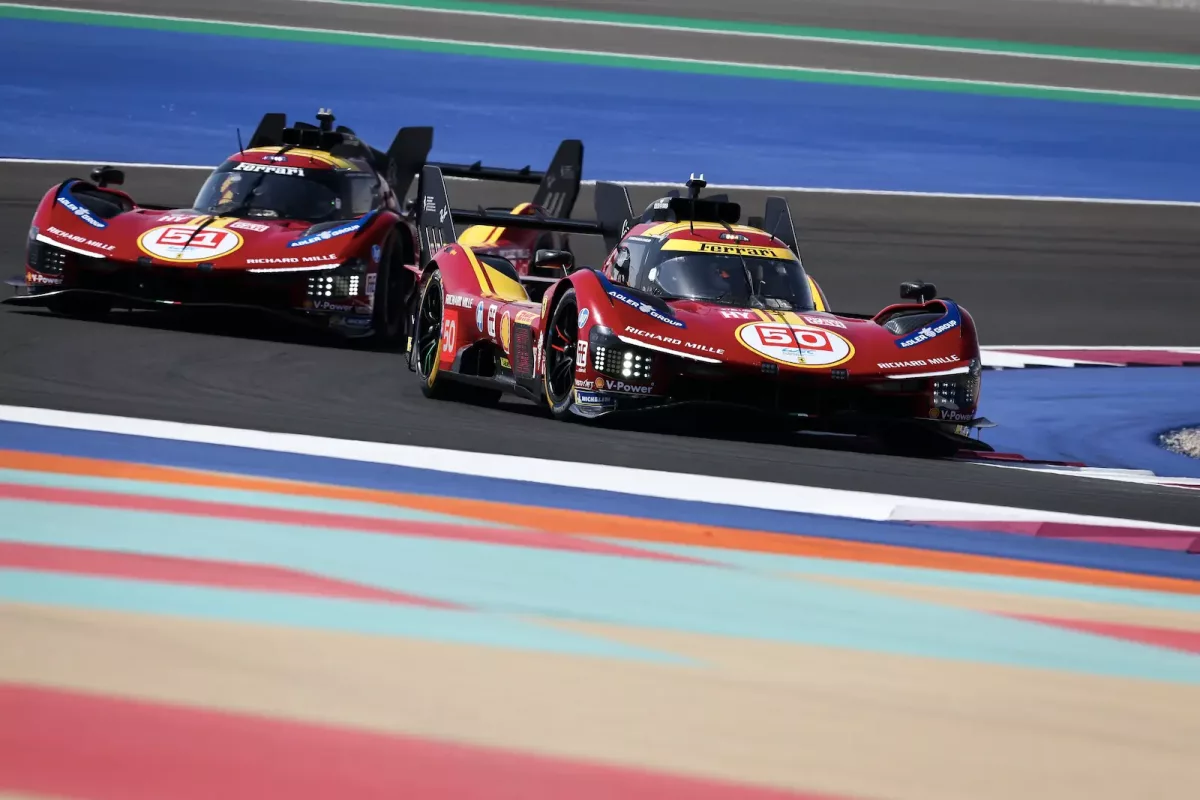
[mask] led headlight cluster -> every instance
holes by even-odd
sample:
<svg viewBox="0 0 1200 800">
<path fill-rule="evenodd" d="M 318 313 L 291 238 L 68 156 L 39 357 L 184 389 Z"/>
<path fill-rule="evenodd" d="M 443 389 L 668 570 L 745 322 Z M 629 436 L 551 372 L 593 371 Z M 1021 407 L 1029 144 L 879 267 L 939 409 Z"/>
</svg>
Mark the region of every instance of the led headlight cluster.
<svg viewBox="0 0 1200 800">
<path fill-rule="evenodd" d="M 975 405 L 979 381 L 978 375 L 964 374 L 933 381 L 933 406 L 955 409 L 969 408 Z"/>
<path fill-rule="evenodd" d="M 593 347 L 593 367 L 599 373 L 613 377 L 632 380 L 648 380 L 652 373 L 652 356 L 648 353 L 627 347 L 601 346 Z"/>
<path fill-rule="evenodd" d="M 349 297 L 358 296 L 362 280 L 359 275 L 324 275 L 308 277 L 308 294 L 313 297 L 327 298 L 332 297 Z"/>
<path fill-rule="evenodd" d="M 31 242 L 28 254 L 28 262 L 36 271 L 49 275 L 58 275 L 63 273 L 68 255 L 67 251 L 39 242 Z"/>
</svg>

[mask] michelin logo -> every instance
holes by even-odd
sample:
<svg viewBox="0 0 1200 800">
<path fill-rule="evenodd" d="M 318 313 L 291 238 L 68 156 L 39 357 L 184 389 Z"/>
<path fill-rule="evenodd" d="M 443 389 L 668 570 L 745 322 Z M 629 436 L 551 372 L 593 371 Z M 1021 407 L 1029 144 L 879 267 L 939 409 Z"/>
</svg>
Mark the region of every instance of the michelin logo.
<svg viewBox="0 0 1200 800">
<path fill-rule="evenodd" d="M 95 228 L 102 229 L 107 227 L 107 223 L 93 216 L 89 209 L 74 201 L 69 194 L 69 190 L 64 188 L 61 193 L 57 196 L 56 201 L 77 217 L 87 224 Z"/>
<path fill-rule="evenodd" d="M 946 315 L 934 325 L 927 326 L 900 339 L 896 340 L 896 345 L 902 349 L 912 347 L 929 341 L 948 331 L 959 327 L 961 320 L 957 305 L 953 303 L 947 302 L 949 309 Z"/>
<path fill-rule="evenodd" d="M 594 392 L 581 391 L 576 389 L 576 399 L 579 404 L 591 406 L 610 407 L 615 406 L 617 400 L 606 395 Z"/>
<path fill-rule="evenodd" d="M 298 247 L 305 246 L 325 241 L 351 233 L 358 231 L 367 223 L 367 216 L 364 217 L 344 225 L 292 241 L 288 243 L 288 247 Z"/>
</svg>

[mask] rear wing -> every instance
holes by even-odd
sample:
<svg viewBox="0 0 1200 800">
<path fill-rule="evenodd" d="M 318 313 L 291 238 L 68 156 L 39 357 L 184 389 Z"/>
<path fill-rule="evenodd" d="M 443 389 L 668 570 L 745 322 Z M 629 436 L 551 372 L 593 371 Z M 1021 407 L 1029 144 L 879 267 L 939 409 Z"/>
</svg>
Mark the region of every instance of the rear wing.
<svg viewBox="0 0 1200 800">
<path fill-rule="evenodd" d="M 358 139 L 353 130 L 341 124 L 335 130 L 346 135 L 353 143 L 340 153 L 338 147 L 330 149 L 333 155 L 366 157 L 376 171 L 385 176 L 397 197 L 403 199 L 422 168 L 427 164 L 441 168 L 442 176 L 514 183 L 534 184 L 538 186 L 532 202 L 544 208 L 554 217 L 570 217 L 580 191 L 584 149 L 582 141 L 575 139 L 562 140 L 546 172 L 533 171 L 530 166 L 514 169 L 485 166 L 479 161 L 472 164 L 458 164 L 427 161 L 433 142 L 433 127 L 401 127 L 385 153 Z M 278 112 L 265 113 L 250 139 L 249 148 L 284 146 L 288 125 L 286 114 Z M 297 119 L 291 127 L 301 132 L 319 132 L 319 126 Z"/>
<path fill-rule="evenodd" d="M 528 215 L 490 211 L 480 208 L 476 210 L 451 209 L 441 167 L 428 163 L 421 170 L 416 201 L 417 221 L 422 266 L 428 263 L 435 253 L 443 247 L 458 240 L 455 225 L 483 225 L 601 236 L 607 237 L 610 231 L 601 222 L 589 220 L 577 220 L 547 215 Z"/>
<path fill-rule="evenodd" d="M 534 184 L 538 186 L 531 203 L 545 209 L 551 217 L 570 217 L 580 192 L 584 147 L 582 141 L 575 139 L 562 140 L 546 172 L 535 171 L 529 166 L 517 169 L 484 166 L 478 161 L 469 165 L 440 162 L 427 162 L 441 170 L 443 178 L 448 177 L 513 183 Z"/>
</svg>

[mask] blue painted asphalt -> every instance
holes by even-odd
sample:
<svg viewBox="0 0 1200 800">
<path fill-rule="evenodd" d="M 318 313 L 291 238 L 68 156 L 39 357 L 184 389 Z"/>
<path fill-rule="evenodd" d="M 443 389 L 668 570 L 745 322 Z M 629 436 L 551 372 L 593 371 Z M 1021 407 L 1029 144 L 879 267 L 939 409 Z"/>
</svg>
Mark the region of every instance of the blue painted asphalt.
<svg viewBox="0 0 1200 800">
<path fill-rule="evenodd" d="M 778 184 L 841 188 L 1200 200 L 1200 112 L 845 86 L 529 62 L 191 34 L 148 32 L 7 19 L 0 27 L 0 156 L 214 165 L 236 148 L 235 126 L 247 137 L 264 111 L 281 111 L 307 119 L 322 105 L 332 105 L 342 122 L 384 147 L 400 125 L 436 125 L 435 159 L 541 166 L 562 137 L 582 137 L 587 145 L 585 178 L 680 181 L 693 171 L 703 171 L 714 184 Z"/>
<path fill-rule="evenodd" d="M 984 375 L 980 412 L 999 425 L 987 433 L 986 440 L 1000 452 L 1017 452 L 1031 459 L 1081 461 L 1090 466 L 1150 470 L 1161 476 L 1200 478 L 1200 460 L 1168 451 L 1157 445 L 1159 434 L 1184 426 L 1200 426 L 1200 367 L 1128 367 L 1120 368 L 1057 368 L 990 371 Z"/>
<path fill-rule="evenodd" d="M 5 540 L 195 558 L 249 560 L 456 602 L 510 624 L 495 627 L 477 615 L 367 603 L 0 570 L 0 599 L 322 627 L 466 641 L 492 636 L 492 644 L 561 650 L 590 647 L 595 655 L 653 656 L 614 644 L 514 622 L 512 616 L 581 621 L 928 657 L 1200 684 L 1200 659 L 1182 653 L 966 610 L 796 578 L 779 578 L 735 569 L 467 542 L 367 534 L 342 530 L 202 519 L 183 516 L 0 500 L 0 517 L 11 522 L 0 535 Z"/>
<path fill-rule="evenodd" d="M 1009 534 L 950 529 L 902 522 L 873 522 L 836 517 L 659 498 L 500 479 L 457 475 L 451 480 L 446 473 L 408 467 L 349 460 L 7 422 L 0 422 L 0 448 L 105 459 L 118 453 L 124 461 L 405 492 L 607 513 L 615 513 L 655 520 L 672 520 L 717 526 L 905 546 L 938 551 L 985 555 L 1167 577 L 1200 579 L 1200 560 L 1187 554 L 1089 542 L 1048 540 Z M 581 530 L 573 532 L 603 534 L 610 531 Z"/>
</svg>

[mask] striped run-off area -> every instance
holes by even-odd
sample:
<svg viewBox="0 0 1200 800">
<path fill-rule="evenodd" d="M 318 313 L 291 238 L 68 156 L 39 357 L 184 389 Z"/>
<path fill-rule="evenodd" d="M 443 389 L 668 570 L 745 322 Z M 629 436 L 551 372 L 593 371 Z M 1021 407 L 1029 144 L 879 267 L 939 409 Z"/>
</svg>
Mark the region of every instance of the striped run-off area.
<svg viewBox="0 0 1200 800">
<path fill-rule="evenodd" d="M 619 504 L 608 513 L 533 505 L 521 496 L 498 500 L 312 482 L 8 448 L 0 458 L 0 796 L 30 798 L 600 798 L 1120 798 L 1167 795 L 1192 781 L 1200 702 L 1200 581 L 830 538 L 817 525 L 805 536 L 632 516 Z"/>
</svg>

